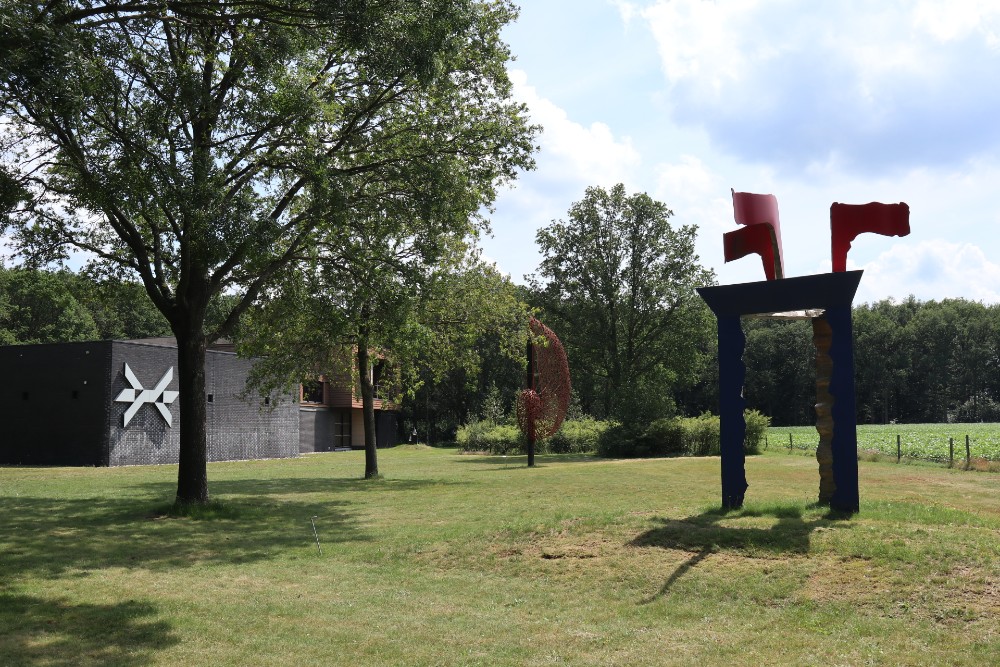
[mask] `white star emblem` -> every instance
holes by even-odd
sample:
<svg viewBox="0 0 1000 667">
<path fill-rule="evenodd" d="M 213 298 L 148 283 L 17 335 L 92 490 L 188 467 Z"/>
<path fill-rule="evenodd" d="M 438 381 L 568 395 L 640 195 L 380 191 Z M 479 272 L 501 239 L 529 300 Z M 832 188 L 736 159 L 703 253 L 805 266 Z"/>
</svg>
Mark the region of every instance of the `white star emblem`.
<svg viewBox="0 0 1000 667">
<path fill-rule="evenodd" d="M 114 402 L 124 402 L 133 404 L 124 413 L 124 427 L 128 424 L 144 403 L 151 403 L 156 407 L 166 422 L 168 426 L 172 426 L 172 416 L 168 407 L 177 397 L 179 392 L 165 390 L 166 386 L 171 382 L 173 375 L 173 367 L 169 368 L 153 389 L 144 389 L 126 362 L 124 368 L 125 377 L 132 388 L 122 390 Z"/>
</svg>

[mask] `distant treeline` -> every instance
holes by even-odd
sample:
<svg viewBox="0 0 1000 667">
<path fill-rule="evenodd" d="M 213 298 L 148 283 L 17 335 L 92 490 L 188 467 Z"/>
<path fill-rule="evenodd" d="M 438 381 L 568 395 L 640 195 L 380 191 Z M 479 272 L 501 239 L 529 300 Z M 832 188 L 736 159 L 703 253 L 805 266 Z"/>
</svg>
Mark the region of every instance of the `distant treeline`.
<svg viewBox="0 0 1000 667">
<path fill-rule="evenodd" d="M 167 321 L 155 307 L 141 284 L 112 277 L 102 277 L 65 270 L 56 271 L 0 267 L 0 344 L 27 344 L 112 339 L 131 339 L 172 335 Z"/>
<path fill-rule="evenodd" d="M 987 305 L 961 299 L 922 302 L 911 297 L 899 303 L 887 300 L 854 308 L 855 382 L 859 423 L 887 423 L 1000 422 L 1000 305 Z M 815 376 L 811 326 L 808 321 L 782 322 L 748 319 L 743 322 L 747 338 L 745 361 L 747 368 L 745 394 L 748 406 L 771 416 L 775 425 L 804 425 L 814 423 Z M 708 389 L 715 386 L 708 377 L 701 387 Z M 703 403 L 712 397 L 701 395 Z"/>
</svg>

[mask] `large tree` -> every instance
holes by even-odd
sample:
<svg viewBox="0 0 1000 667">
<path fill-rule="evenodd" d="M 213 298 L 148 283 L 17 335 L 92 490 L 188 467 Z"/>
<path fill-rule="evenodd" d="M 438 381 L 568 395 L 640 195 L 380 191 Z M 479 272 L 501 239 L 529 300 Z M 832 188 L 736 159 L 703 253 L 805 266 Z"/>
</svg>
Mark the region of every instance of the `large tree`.
<svg viewBox="0 0 1000 667">
<path fill-rule="evenodd" d="M 488 336 L 510 356 L 520 357 L 526 338 L 527 308 L 516 298 L 514 286 L 493 267 L 481 262 L 475 252 L 467 252 L 461 233 L 438 234 L 439 225 L 417 225 L 421 233 L 403 239 L 392 234 L 397 225 L 386 218 L 365 223 L 328 246 L 321 242 L 312 254 L 287 271 L 266 305 L 252 315 L 238 333 L 240 353 L 262 357 L 252 372 L 251 384 L 263 393 L 294 384 L 313 375 L 343 376 L 349 373 L 362 399 L 365 448 L 365 478 L 379 476 L 375 431 L 374 390 L 372 379 L 373 354 L 381 358 L 395 379 L 397 403 L 405 394 L 412 395 L 424 382 L 437 383 L 451 372 L 477 373 L 480 359 L 475 346 L 481 336 Z"/>
<path fill-rule="evenodd" d="M 671 412 L 673 389 L 691 382 L 704 358 L 698 342 L 711 334 L 712 318 L 693 288 L 714 283 L 714 273 L 700 266 L 694 250 L 695 226 L 670 224 L 671 210 L 645 193 L 628 195 L 620 183 L 609 190 L 599 187 L 587 188 L 584 198 L 570 207 L 567 220 L 554 221 L 536 234 L 543 258 L 532 284 L 546 313 L 546 321 L 565 343 L 574 375 L 574 383 L 585 409 L 597 414 L 636 423 Z"/>
<path fill-rule="evenodd" d="M 177 340 L 181 420 L 177 502 L 207 501 L 204 354 L 208 342 L 229 333 L 281 268 L 310 244 L 317 224 L 340 225 L 350 218 L 358 182 L 395 182 L 427 172 L 461 178 L 469 172 L 486 172 L 498 180 L 511 179 L 532 148 L 522 108 L 509 100 L 510 86 L 504 67 L 510 53 L 497 32 L 516 15 L 508 1 L 398 0 L 329 2 L 322 0 L 169 0 L 165 2 L 80 0 L 4 1 L 0 15 L 0 95 L 2 150 L 0 202 L 18 245 L 38 262 L 58 258 L 73 247 L 140 279 L 148 295 L 167 320 Z M 217 327 L 206 328 L 207 309 L 218 294 L 229 294 L 231 306 Z"/>
</svg>

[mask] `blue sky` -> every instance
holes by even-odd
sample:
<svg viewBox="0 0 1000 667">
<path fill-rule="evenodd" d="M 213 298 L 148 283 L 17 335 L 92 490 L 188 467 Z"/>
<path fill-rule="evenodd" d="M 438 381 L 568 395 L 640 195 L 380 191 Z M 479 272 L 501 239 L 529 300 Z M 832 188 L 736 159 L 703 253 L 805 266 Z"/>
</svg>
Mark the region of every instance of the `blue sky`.
<svg viewBox="0 0 1000 667">
<path fill-rule="evenodd" d="M 804 3 L 798 0 L 574 0 L 523 0 L 520 19 L 503 33 L 517 59 L 509 67 L 517 98 L 529 106 L 533 120 L 544 127 L 535 171 L 524 174 L 515 187 L 501 193 L 492 219 L 493 237 L 483 240 L 484 253 L 519 283 L 538 266 L 535 230 L 564 215 L 588 186 L 624 183 L 630 192 L 645 191 L 674 210 L 674 223 L 698 225 L 697 254 L 724 284 L 764 279 L 760 262 L 755 256 L 724 264 L 721 234 L 734 228 L 730 190 L 776 194 L 779 204 L 787 276 L 830 271 L 829 204 L 906 201 L 911 209 L 911 235 L 904 238 L 863 235 L 854 242 L 848 266 L 865 270 L 857 301 L 916 296 L 922 299 L 961 298 L 1000 303 L 1000 31 L 1000 3 L 969 0 Z"/>
</svg>

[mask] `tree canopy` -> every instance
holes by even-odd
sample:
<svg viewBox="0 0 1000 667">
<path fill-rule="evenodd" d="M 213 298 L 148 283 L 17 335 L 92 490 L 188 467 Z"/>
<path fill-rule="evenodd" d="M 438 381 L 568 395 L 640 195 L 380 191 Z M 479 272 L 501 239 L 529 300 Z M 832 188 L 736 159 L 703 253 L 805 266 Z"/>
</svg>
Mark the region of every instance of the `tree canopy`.
<svg viewBox="0 0 1000 667">
<path fill-rule="evenodd" d="M 6 269 L 0 267 L 0 344 L 22 344 L 93 340 L 100 336 L 92 314 L 73 294 L 66 284 L 65 275 L 22 268 Z"/>
<path fill-rule="evenodd" d="M 440 383 L 448 374 L 461 371 L 477 377 L 481 360 L 476 344 L 481 337 L 490 337 L 509 357 L 520 356 L 526 335 L 527 309 L 516 297 L 514 286 L 491 266 L 480 262 L 476 253 L 468 251 L 460 236 L 436 239 L 447 249 L 421 250 L 421 234 L 405 240 L 386 233 L 389 229 L 376 222 L 361 227 L 376 237 L 362 235 L 333 244 L 344 253 L 324 252 L 320 243 L 319 252 L 291 267 L 264 307 L 252 314 L 237 335 L 240 353 L 261 357 L 252 372 L 251 384 L 264 393 L 319 375 L 336 376 L 350 372 L 363 404 L 366 459 L 365 477 L 379 475 L 375 435 L 374 390 L 369 372 L 373 354 L 383 359 L 397 381 L 397 402 L 405 394 L 412 397 L 423 383 Z"/>
<path fill-rule="evenodd" d="M 628 195 L 621 183 L 609 189 L 588 187 L 582 200 L 571 205 L 566 221 L 554 221 L 536 235 L 543 258 L 532 285 L 546 322 L 566 344 L 574 383 L 584 409 L 599 416 L 642 421 L 672 413 L 672 391 L 693 382 L 706 357 L 697 343 L 710 332 L 713 320 L 693 288 L 714 283 L 714 273 L 700 266 L 694 250 L 695 226 L 671 226 L 672 211 L 644 193 Z"/>
<path fill-rule="evenodd" d="M 204 355 L 206 343 L 229 333 L 284 265 L 311 245 L 316 227 L 344 225 L 359 208 L 366 212 L 393 198 L 402 183 L 416 206 L 435 206 L 441 186 L 467 185 L 468 199 L 489 207 L 497 184 L 515 178 L 517 169 L 529 166 L 533 132 L 520 105 L 511 101 L 505 65 L 510 55 L 498 32 L 516 13 L 509 1 L 398 0 L 329 3 L 319 0 L 253 1 L 65 2 L 4 2 L 0 23 L 0 107 L 2 114 L 1 219 L 26 257 L 35 262 L 55 261 L 74 247 L 124 276 L 136 276 L 178 340 L 181 424 L 177 502 L 206 502 Z M 214 298 L 229 294 L 228 310 L 216 325 L 206 328 L 206 315 Z"/>
</svg>

